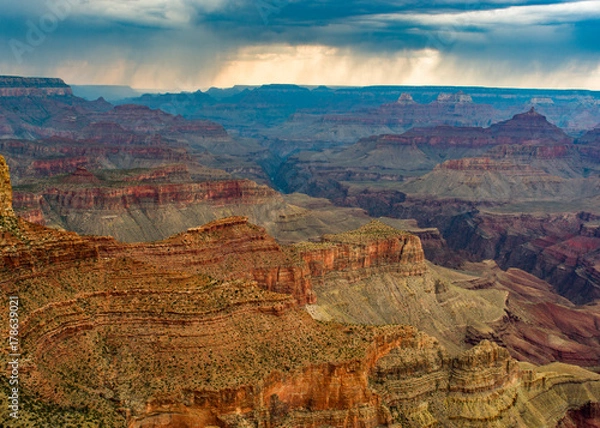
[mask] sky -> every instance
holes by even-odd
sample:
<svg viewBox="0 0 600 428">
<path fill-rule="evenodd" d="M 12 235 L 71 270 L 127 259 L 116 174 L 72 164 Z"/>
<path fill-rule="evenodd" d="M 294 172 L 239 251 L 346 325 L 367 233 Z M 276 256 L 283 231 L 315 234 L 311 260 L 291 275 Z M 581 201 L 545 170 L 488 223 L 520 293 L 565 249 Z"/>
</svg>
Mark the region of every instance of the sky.
<svg viewBox="0 0 600 428">
<path fill-rule="evenodd" d="M 372 0 L 40 0 L 0 0 L 0 74 L 29 76 L 60 77 L 70 84 L 103 84 L 126 85 L 145 90 L 192 90 L 241 84 L 292 83 L 310 85 L 440 85 L 600 89 L 600 0 L 562 1 L 529 1 L 489 0 L 485 2 L 447 0 L 421 1 Z"/>
</svg>

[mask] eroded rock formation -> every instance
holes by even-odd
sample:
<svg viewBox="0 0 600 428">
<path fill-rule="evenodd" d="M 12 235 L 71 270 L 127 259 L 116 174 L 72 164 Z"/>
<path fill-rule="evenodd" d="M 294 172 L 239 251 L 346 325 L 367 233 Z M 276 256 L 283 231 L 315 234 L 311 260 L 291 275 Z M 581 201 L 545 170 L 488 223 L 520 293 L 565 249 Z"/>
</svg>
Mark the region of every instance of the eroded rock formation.
<svg viewBox="0 0 600 428">
<path fill-rule="evenodd" d="M 0 216 L 9 216 L 13 215 L 13 208 L 12 204 L 13 200 L 12 188 L 10 180 L 10 175 L 8 166 L 5 161 L 3 157 L 0 157 Z"/>
<path fill-rule="evenodd" d="M 55 78 L 30 78 L 6 76 L 0 76 L 0 97 L 17 97 L 40 96 L 72 96 L 71 88 L 61 79 Z"/>
<path fill-rule="evenodd" d="M 406 232 L 399 231 L 378 221 L 374 221 L 354 231 L 336 235 L 324 235 L 320 243 L 300 243 L 294 247 L 309 266 L 312 277 L 323 277 L 334 271 L 350 271 L 357 280 L 361 271 L 369 272 L 369 268 L 373 268 L 386 266 L 395 268 L 408 276 L 417 276 L 423 274 L 426 270 L 424 254 L 419 238 Z"/>
<path fill-rule="evenodd" d="M 160 242 L 148 244 L 122 244 L 110 238 L 84 237 L 31 224 L 6 212 L 2 217 L 0 286 L 6 295 L 19 295 L 21 392 L 31 400 L 22 410 L 22 420 L 34 427 L 52 420 L 59 426 L 67 420 L 84 425 L 134 428 L 188 426 L 255 427 L 376 427 L 410 423 L 414 426 L 428 426 L 432 420 L 448 421 L 447 426 L 487 426 L 515 418 L 527 426 L 547 425 L 584 405 L 583 399 L 600 401 L 599 376 L 568 366 L 544 369 L 530 368 L 520 371 L 504 350 L 486 342 L 456 358 L 450 358 L 436 341 L 412 327 L 391 326 L 377 327 L 316 322 L 300 306 L 310 301 L 311 269 L 296 248 L 283 249 L 259 227 L 249 224 L 244 217 L 219 220 Z M 369 265 L 381 269 L 399 264 L 411 265 L 409 275 L 420 274 L 413 270 L 423 264 L 423 255 L 417 240 L 376 223 L 354 233 L 329 237 L 322 245 L 338 246 L 343 250 L 334 255 L 328 276 L 339 269 L 346 274 Z M 9 418 L 6 407 L 0 411 L 3 423 Z M 8 326 L 5 312 L 0 321 Z M 538 405 L 529 404 L 540 396 Z"/>
</svg>

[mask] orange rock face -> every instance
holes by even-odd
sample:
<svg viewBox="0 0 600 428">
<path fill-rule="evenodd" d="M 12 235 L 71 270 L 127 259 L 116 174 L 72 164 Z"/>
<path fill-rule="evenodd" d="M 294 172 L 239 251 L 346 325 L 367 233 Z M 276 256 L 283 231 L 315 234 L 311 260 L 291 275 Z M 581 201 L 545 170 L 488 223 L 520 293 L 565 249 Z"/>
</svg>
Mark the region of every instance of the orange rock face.
<svg viewBox="0 0 600 428">
<path fill-rule="evenodd" d="M 310 274 L 306 266 L 299 260 L 292 257 L 271 237 L 260 227 L 249 224 L 246 217 L 232 217 L 215 221 L 203 226 L 154 244 L 142 244 L 126 246 L 122 251 L 106 247 L 106 252 L 125 251 L 136 259 L 155 264 L 167 263 L 185 272 L 202 273 L 226 280 L 240 279 L 254 281 L 263 289 L 293 295 L 301 305 L 314 302 Z"/>
<path fill-rule="evenodd" d="M 425 271 L 425 259 L 420 239 L 412 234 L 400 232 L 379 222 L 373 222 L 355 231 L 337 235 L 325 235 L 320 244 L 300 244 L 296 247 L 308 265 L 313 277 L 322 277 L 333 271 L 346 271 L 355 277 L 367 274 L 369 268 L 384 267 L 390 267 L 409 276 L 414 275 L 422 275 Z"/>
<path fill-rule="evenodd" d="M 381 357 L 415 335 L 415 329 L 320 326 L 298 307 L 297 299 L 252 287 L 252 269 L 263 263 L 282 264 L 280 247 L 241 217 L 207 225 L 158 244 L 124 246 L 109 239 L 83 238 L 20 222 L 22 236 L 36 237 L 34 246 L 17 244 L 18 236 L 1 246 L 4 264 L 0 284 L 7 292 L 20 293 L 24 307 L 20 332 L 27 361 L 28 385 L 51 402 L 72 406 L 103 406 L 103 397 L 113 396 L 126 410 L 128 427 L 216 426 L 235 427 L 241 419 L 277 426 L 286 423 L 299 427 L 325 425 L 374 428 L 387 420 L 379 398 L 368 388 L 368 371 Z M 237 285 L 215 284 L 213 278 L 230 276 Z M 69 378 L 77 379 L 78 388 L 68 388 Z M 35 292 L 25 284 L 36 283 L 41 287 Z M 101 395 L 89 391 L 103 384 Z M 9 248 L 16 248 L 17 257 L 10 257 Z M 7 291 L 17 280 L 21 288 Z M 152 387 L 145 384 L 148 375 L 153 377 Z M 50 283 L 58 284 L 49 295 Z"/>
<path fill-rule="evenodd" d="M 116 216 L 128 214 L 129 210 L 138 210 L 155 212 L 164 207 L 175 207 L 179 209 L 201 205 L 220 207 L 230 205 L 248 205 L 263 204 L 278 198 L 278 194 L 271 189 L 249 180 L 229 180 L 193 182 L 185 166 L 177 165 L 169 167 L 156 169 L 122 179 L 117 182 L 102 182 L 92 173 L 82 168 L 77 169 L 73 174 L 61 178 L 60 183 L 32 193 L 15 192 L 13 205 L 21 217 L 33 223 L 46 224 L 55 216 L 73 216 L 84 221 L 87 213 L 105 213 Z"/>
<path fill-rule="evenodd" d="M 13 215 L 13 210 L 12 203 L 13 197 L 9 171 L 8 166 L 5 161 L 4 158 L 0 157 L 0 216 L 8 216 Z"/>
<path fill-rule="evenodd" d="M 43 193 L 44 198 L 52 205 L 58 207 L 62 211 L 71 209 L 78 210 L 106 210 L 118 212 L 126 210 L 134 206 L 175 204 L 183 206 L 205 202 L 216 204 L 239 203 L 253 203 L 276 194 L 273 190 L 265 186 L 261 186 L 249 180 L 229 180 L 208 182 L 176 184 L 156 184 L 138 185 L 116 188 L 107 187 L 70 189 L 50 188 Z"/>
</svg>

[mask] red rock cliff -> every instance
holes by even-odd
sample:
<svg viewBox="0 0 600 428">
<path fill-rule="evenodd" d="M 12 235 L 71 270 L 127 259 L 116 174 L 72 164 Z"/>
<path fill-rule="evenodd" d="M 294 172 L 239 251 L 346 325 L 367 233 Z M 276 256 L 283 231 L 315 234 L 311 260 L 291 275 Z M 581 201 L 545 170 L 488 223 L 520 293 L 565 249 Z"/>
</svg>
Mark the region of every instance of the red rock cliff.
<svg viewBox="0 0 600 428">
<path fill-rule="evenodd" d="M 426 270 L 424 253 L 419 238 L 408 233 L 399 231 L 378 221 L 372 222 L 354 231 L 336 235 L 325 235 L 320 243 L 313 244 L 309 243 L 298 244 L 296 248 L 308 265 L 313 277 L 322 277 L 333 271 L 344 271 L 360 276 L 367 268 L 386 267 L 410 276 L 423 274 Z"/>
<path fill-rule="evenodd" d="M 228 180 L 224 181 L 211 181 L 196 183 L 150 184 L 114 188 L 108 187 L 88 187 L 71 189 L 58 187 L 47 189 L 42 195 L 47 202 L 59 211 L 72 210 L 104 210 L 116 212 L 121 212 L 133 207 L 138 206 L 176 204 L 182 206 L 200 203 L 225 204 L 235 203 L 240 204 L 256 203 L 277 194 L 272 189 L 257 184 L 249 180 Z"/>
</svg>

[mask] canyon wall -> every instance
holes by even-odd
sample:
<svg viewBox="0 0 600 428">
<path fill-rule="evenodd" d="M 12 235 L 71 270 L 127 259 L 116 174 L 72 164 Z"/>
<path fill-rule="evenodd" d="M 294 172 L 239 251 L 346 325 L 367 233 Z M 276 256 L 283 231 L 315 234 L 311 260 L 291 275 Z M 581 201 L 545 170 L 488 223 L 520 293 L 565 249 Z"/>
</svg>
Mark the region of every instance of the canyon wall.
<svg viewBox="0 0 600 428">
<path fill-rule="evenodd" d="M 0 157 L 0 216 L 8 216 L 13 215 L 13 197 L 9 169 L 7 164 L 3 157 Z"/>
<path fill-rule="evenodd" d="M 62 79 L 54 78 L 31 78 L 4 76 L 0 76 L 0 97 L 17 97 L 40 96 L 73 96 L 71 89 Z"/>
<path fill-rule="evenodd" d="M 354 277 L 358 279 L 361 271 L 367 271 L 371 268 L 387 266 L 392 267 L 408 276 L 415 276 L 423 274 L 426 270 L 425 259 L 420 239 L 412 234 L 399 231 L 378 221 L 372 221 L 357 230 L 335 235 L 324 235 L 320 243 L 299 243 L 295 248 L 309 267 L 313 277 L 323 277 L 332 271 L 348 271 L 358 274 Z"/>
</svg>

